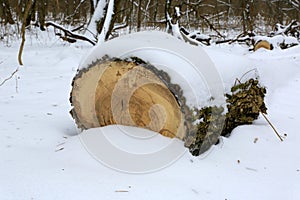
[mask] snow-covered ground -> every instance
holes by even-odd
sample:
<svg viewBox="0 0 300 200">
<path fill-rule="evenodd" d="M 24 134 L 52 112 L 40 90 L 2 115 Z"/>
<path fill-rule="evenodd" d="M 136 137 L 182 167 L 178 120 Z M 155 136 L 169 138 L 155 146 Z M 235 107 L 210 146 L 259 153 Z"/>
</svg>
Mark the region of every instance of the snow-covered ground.
<svg viewBox="0 0 300 200">
<path fill-rule="evenodd" d="M 44 36 L 44 38 L 28 40 L 25 47 L 24 60 L 25 66 L 21 67 L 15 76 L 0 87 L 0 199 L 44 199 L 190 199 L 267 200 L 298 199 L 300 195 L 300 136 L 297 132 L 300 128 L 300 47 L 295 47 L 285 50 L 268 51 L 263 49 L 256 52 L 249 52 L 247 48 L 237 45 L 229 46 L 225 45 L 206 47 L 204 49 L 215 64 L 221 75 L 227 88 L 237 79 L 250 69 L 256 69 L 261 81 L 267 88 L 268 93 L 266 99 L 269 118 L 284 138 L 283 142 L 279 141 L 266 121 L 261 117 L 252 125 L 237 127 L 229 138 L 223 138 L 221 142 L 204 155 L 195 158 L 187 152 L 172 164 L 156 172 L 140 174 L 123 173 L 112 169 L 102 164 L 91 156 L 81 142 L 75 125 L 70 115 L 69 95 L 71 88 L 71 81 L 84 54 L 91 48 L 80 44 L 65 45 L 50 36 Z M 0 46 L 0 83 L 18 67 L 17 60 L 18 42 L 9 47 Z M 159 137 L 147 146 L 154 147 L 171 139 Z M 115 127 L 106 127 L 112 133 Z"/>
</svg>

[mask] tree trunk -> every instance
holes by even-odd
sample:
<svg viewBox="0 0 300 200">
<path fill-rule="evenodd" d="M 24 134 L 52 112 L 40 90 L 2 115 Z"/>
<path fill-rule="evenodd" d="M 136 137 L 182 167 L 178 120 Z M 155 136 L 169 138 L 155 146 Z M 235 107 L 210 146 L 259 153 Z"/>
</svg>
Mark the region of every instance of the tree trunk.
<svg viewBox="0 0 300 200">
<path fill-rule="evenodd" d="M 170 0 L 166 0 L 165 5 L 165 15 L 166 25 L 166 29 L 167 33 L 171 33 L 170 34 L 172 33 L 171 22 L 170 18 L 172 17 L 170 16 L 171 10 L 171 5 L 172 1 Z"/>
<path fill-rule="evenodd" d="M 26 20 L 27 18 L 31 8 L 33 2 L 32 1 L 34 0 L 28 0 L 27 4 L 26 5 L 23 17 L 22 30 L 21 28 L 22 39 L 19 51 L 18 58 L 19 65 L 23 65 L 22 58 L 22 54 L 25 42 L 25 36 Z"/>
<path fill-rule="evenodd" d="M 142 18 L 141 20 L 142 16 L 142 0 L 139 0 L 138 8 L 137 15 L 137 31 L 139 32 L 141 28 Z"/>
<path fill-rule="evenodd" d="M 106 10 L 107 10 L 108 4 L 105 0 L 99 0 L 93 12 L 89 23 L 85 34 L 88 37 L 92 39 L 94 39 L 94 41 L 97 41 L 98 37 L 98 34 L 100 34 L 102 30 L 103 25 L 105 20 Z"/>
<path fill-rule="evenodd" d="M 100 28 L 100 34 L 98 36 L 98 41 L 96 42 L 100 43 L 104 42 L 109 36 L 110 34 L 109 29 L 110 31 L 110 27 L 114 13 L 114 0 L 109 0 L 107 4 L 106 9 L 105 11 L 102 19 L 104 19 L 103 24 L 102 23 L 100 27 L 97 28 Z"/>
<path fill-rule="evenodd" d="M 114 0 L 114 11 L 112 17 L 111 22 L 109 26 L 109 28 L 105 37 L 105 40 L 108 40 L 109 36 L 110 36 L 114 29 L 114 26 L 118 18 L 121 13 L 117 11 L 120 11 L 121 9 L 121 0 Z M 127 23 L 126 23 L 127 25 L 129 24 Z"/>
</svg>

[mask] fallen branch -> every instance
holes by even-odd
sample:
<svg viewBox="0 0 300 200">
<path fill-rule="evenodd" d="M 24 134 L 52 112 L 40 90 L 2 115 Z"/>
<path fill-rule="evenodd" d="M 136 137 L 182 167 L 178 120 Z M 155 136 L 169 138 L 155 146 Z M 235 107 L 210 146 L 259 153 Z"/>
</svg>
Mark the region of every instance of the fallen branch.
<svg viewBox="0 0 300 200">
<path fill-rule="evenodd" d="M 18 72 L 19 68 L 19 66 L 11 75 L 0 83 L 0 86 L 4 85 L 6 81 L 7 82 L 9 80 Z"/>
<path fill-rule="evenodd" d="M 93 46 L 96 45 L 96 42 L 93 41 L 87 37 L 81 34 L 74 33 L 73 31 L 69 30 L 62 26 L 56 23 L 51 21 L 44 22 L 46 27 L 51 26 L 64 32 L 64 36 L 60 35 L 62 34 L 56 34 L 62 38 L 64 40 L 73 43 L 71 42 L 76 42 L 76 38 L 77 39 L 81 40 L 86 41 L 93 45 Z M 76 30 L 75 28 L 74 30 Z"/>
<path fill-rule="evenodd" d="M 288 35 L 288 33 L 291 33 L 297 29 L 300 25 L 296 20 L 293 20 L 286 28 L 286 30 L 284 32 L 285 35 Z"/>
<path fill-rule="evenodd" d="M 199 45 L 201 43 L 208 46 L 210 45 L 210 42 L 211 38 L 209 36 L 202 34 L 199 32 L 193 32 L 191 33 L 188 31 L 183 27 L 180 28 L 180 32 L 182 35 L 184 40 L 185 40 L 190 43 L 194 45 Z"/>
<path fill-rule="evenodd" d="M 113 32 L 120 29 L 126 28 L 128 25 L 128 23 L 127 22 L 114 26 L 112 32 Z"/>
<path fill-rule="evenodd" d="M 228 39 L 224 40 L 215 41 L 216 44 L 228 43 L 231 44 L 235 42 L 245 43 L 247 44 L 251 43 L 252 39 L 252 37 L 255 35 L 252 33 L 247 33 L 247 35 L 246 35 L 243 33 L 241 34 L 236 37 L 232 39 Z"/>
<path fill-rule="evenodd" d="M 213 25 L 211 22 L 210 24 L 210 22 L 207 18 L 202 15 L 199 16 L 209 25 L 210 29 L 214 30 L 217 34 L 219 36 L 222 38 L 225 38 L 225 36 L 220 33 Z"/>
<path fill-rule="evenodd" d="M 84 28 L 84 24 L 76 28 L 71 30 L 71 32 L 74 32 L 79 30 L 83 28 Z"/>
<path fill-rule="evenodd" d="M 299 31 L 297 30 L 300 26 L 300 23 L 295 20 L 294 19 L 291 23 L 285 26 L 281 24 L 276 24 L 275 27 L 275 32 L 273 32 L 272 31 L 271 36 L 277 35 L 281 35 L 281 34 L 285 35 L 289 35 L 290 34 L 295 37 L 296 37 L 295 33 Z"/>
</svg>

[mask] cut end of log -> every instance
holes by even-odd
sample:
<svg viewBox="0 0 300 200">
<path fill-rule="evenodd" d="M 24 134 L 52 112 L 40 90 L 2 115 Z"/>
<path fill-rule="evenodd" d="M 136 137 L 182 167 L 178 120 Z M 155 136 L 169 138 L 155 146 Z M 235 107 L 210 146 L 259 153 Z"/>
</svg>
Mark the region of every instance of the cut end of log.
<svg viewBox="0 0 300 200">
<path fill-rule="evenodd" d="M 182 110 L 182 103 L 178 101 L 178 95 L 175 90 L 170 91 L 170 78 L 167 76 L 158 75 L 157 70 L 154 66 L 138 62 L 116 59 L 102 59 L 94 63 L 88 68 L 79 71 L 73 80 L 72 89 L 70 100 L 73 107 L 71 114 L 80 129 L 86 129 L 116 124 L 139 127 L 149 129 L 171 138 L 176 137 L 182 140 L 186 134 L 185 116 Z M 178 93 L 182 92 L 179 86 Z M 166 80 L 162 80 L 164 76 Z"/>
<path fill-rule="evenodd" d="M 256 51 L 261 48 L 264 48 L 268 50 L 272 50 L 273 48 L 272 43 L 271 45 L 268 41 L 264 40 L 261 40 L 257 42 L 254 46 L 254 51 Z"/>
</svg>

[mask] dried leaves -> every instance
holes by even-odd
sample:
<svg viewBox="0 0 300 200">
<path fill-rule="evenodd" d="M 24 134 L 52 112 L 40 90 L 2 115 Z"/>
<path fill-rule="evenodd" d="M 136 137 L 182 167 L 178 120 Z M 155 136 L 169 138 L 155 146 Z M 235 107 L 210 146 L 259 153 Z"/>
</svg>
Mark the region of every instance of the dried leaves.
<svg viewBox="0 0 300 200">
<path fill-rule="evenodd" d="M 266 88 L 259 85 L 258 80 L 250 79 L 244 83 L 240 83 L 235 85 L 231 89 L 232 94 L 226 94 L 228 111 L 226 115 L 226 122 L 223 130 L 221 135 L 225 136 L 229 135 L 234 128 L 240 125 L 248 124 L 252 124 L 252 122 L 258 118 L 260 112 L 267 114 L 266 113 L 267 109 L 264 102 L 264 98 L 266 93 Z"/>
<path fill-rule="evenodd" d="M 187 137 L 185 141 L 185 146 L 188 147 L 192 155 L 198 156 L 208 150 L 210 147 L 218 142 L 218 138 L 223 129 L 223 127 L 225 119 L 225 115 L 223 114 L 224 108 L 220 106 L 219 107 L 215 106 L 211 107 L 206 107 L 199 110 L 195 110 L 195 117 L 200 121 L 190 132 Z"/>
<path fill-rule="evenodd" d="M 197 156 L 209 149 L 210 147 L 218 142 L 218 138 L 220 135 L 225 136 L 229 136 L 233 129 L 240 125 L 250 124 L 258 118 L 260 112 L 267 114 L 266 113 L 267 109 L 264 102 L 264 98 L 266 93 L 266 88 L 259 85 L 258 79 L 250 79 L 242 84 L 240 81 L 231 88 L 231 94 L 225 94 L 227 101 L 227 106 L 228 112 L 224 115 L 224 108 L 220 106 L 212 106 L 203 108 L 199 110 L 195 109 L 195 118 L 199 121 L 190 132 L 187 136 L 185 140 L 185 144 L 193 155 Z"/>
</svg>

